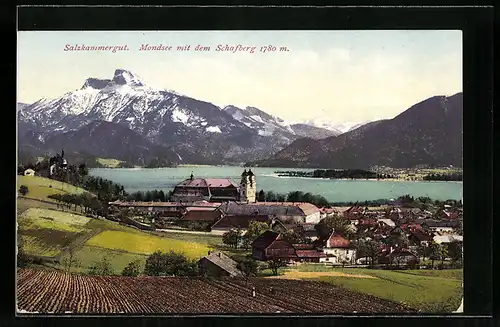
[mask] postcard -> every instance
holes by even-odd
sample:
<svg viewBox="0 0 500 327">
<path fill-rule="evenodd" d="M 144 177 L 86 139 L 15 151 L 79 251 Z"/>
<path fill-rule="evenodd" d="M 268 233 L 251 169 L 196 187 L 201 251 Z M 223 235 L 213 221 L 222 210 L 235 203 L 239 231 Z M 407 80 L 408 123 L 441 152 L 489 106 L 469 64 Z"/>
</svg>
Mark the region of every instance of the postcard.
<svg viewBox="0 0 500 327">
<path fill-rule="evenodd" d="M 72 315 L 105 314 L 157 315 L 162 314 L 224 315 L 229 314 L 384 314 L 463 313 L 462 84 L 462 32 L 457 30 L 327 30 L 208 31 L 19 31 L 17 67 L 17 278 L 17 314 Z"/>
</svg>

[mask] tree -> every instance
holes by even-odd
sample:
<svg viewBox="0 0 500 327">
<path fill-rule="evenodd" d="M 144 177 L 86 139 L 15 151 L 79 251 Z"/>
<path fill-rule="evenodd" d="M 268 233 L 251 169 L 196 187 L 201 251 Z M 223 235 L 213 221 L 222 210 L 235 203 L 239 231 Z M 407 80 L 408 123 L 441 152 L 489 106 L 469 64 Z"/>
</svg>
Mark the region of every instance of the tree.
<svg viewBox="0 0 500 327">
<path fill-rule="evenodd" d="M 428 247 L 426 245 L 420 244 L 417 247 L 417 255 L 422 258 L 422 262 L 423 260 L 424 262 L 427 255 L 428 250 L 427 249 Z"/>
<path fill-rule="evenodd" d="M 462 260 L 463 253 L 461 243 L 457 241 L 453 241 L 448 244 L 448 254 L 454 263 L 463 261 Z"/>
<path fill-rule="evenodd" d="M 405 233 L 405 232 L 398 229 L 396 229 L 391 232 L 387 239 L 387 244 L 395 247 L 399 247 L 403 246 L 404 247 L 408 245 L 408 238 Z"/>
<path fill-rule="evenodd" d="M 377 259 L 379 252 L 380 247 L 380 243 L 377 242 L 373 240 L 360 240 L 356 242 L 357 248 L 356 254 L 358 258 L 364 257 L 368 257 L 370 260 L 369 264 L 374 265 Z"/>
<path fill-rule="evenodd" d="M 105 276 L 114 274 L 112 267 L 107 257 L 103 257 L 100 261 L 93 263 L 95 264 L 88 269 L 88 274 L 91 275 L 101 275 Z"/>
<path fill-rule="evenodd" d="M 258 194 L 257 198 L 259 202 L 265 202 L 265 192 L 262 190 L 260 190 Z"/>
<path fill-rule="evenodd" d="M 237 267 L 240 270 L 244 273 L 246 277 L 255 276 L 258 270 L 258 263 L 251 257 L 247 256 L 238 262 Z"/>
<path fill-rule="evenodd" d="M 275 202 L 277 201 L 277 197 L 275 192 L 271 191 L 268 191 L 266 194 L 265 200 L 268 202 Z"/>
<path fill-rule="evenodd" d="M 231 229 L 231 230 L 223 234 L 222 239 L 223 243 L 227 245 L 236 249 L 241 239 L 242 232 L 238 229 Z"/>
<path fill-rule="evenodd" d="M 25 185 L 21 185 L 19 189 L 19 193 L 23 196 L 25 196 L 29 191 L 27 186 Z"/>
<path fill-rule="evenodd" d="M 315 225 L 315 228 L 318 233 L 319 238 L 326 238 L 334 231 L 346 237 L 350 237 L 353 232 L 350 225 L 350 221 L 341 216 L 337 215 L 333 215 L 322 219 L 319 223 Z"/>
<path fill-rule="evenodd" d="M 444 260 L 448 257 L 448 246 L 445 244 L 441 244 L 441 246 L 439 248 L 439 257 L 441 261 L 441 266 L 442 268 L 444 264 Z"/>
<path fill-rule="evenodd" d="M 428 247 L 428 256 L 431 261 L 431 266 L 433 269 L 434 265 L 434 262 L 435 260 L 439 260 L 440 256 L 440 246 L 435 241 L 431 241 Z"/>
<path fill-rule="evenodd" d="M 272 256 L 270 260 L 268 260 L 268 267 L 272 272 L 274 276 L 278 276 L 278 269 L 287 265 L 286 261 L 276 256 Z"/>
<path fill-rule="evenodd" d="M 133 261 L 132 261 L 124 268 L 122 272 L 122 276 L 127 276 L 136 277 L 140 275 L 141 271 L 141 261 L 139 260 L 135 260 Z"/>
<path fill-rule="evenodd" d="M 281 234 L 282 239 L 292 244 L 304 244 L 307 242 L 306 241 L 305 237 L 304 237 L 296 232 L 296 231 L 290 229 Z"/>
<path fill-rule="evenodd" d="M 197 265 L 196 261 L 189 260 L 185 255 L 171 251 L 168 253 L 163 253 L 160 251 L 156 251 L 147 258 L 144 270 L 144 274 L 150 276 L 197 276 Z"/>
<path fill-rule="evenodd" d="M 67 272 L 71 272 L 71 268 L 74 267 L 79 267 L 81 264 L 80 260 L 77 257 L 74 252 L 73 248 L 69 248 L 68 252 L 68 256 L 63 259 L 63 265 L 65 268 Z"/>
<path fill-rule="evenodd" d="M 161 251 L 157 250 L 147 258 L 144 270 L 144 274 L 150 276 L 161 276 L 164 271 L 166 271 L 166 258 L 165 260 L 164 255 Z"/>
<path fill-rule="evenodd" d="M 257 238 L 266 231 L 270 230 L 270 226 L 265 222 L 254 221 L 250 221 L 248 229 L 246 235 L 245 233 L 246 244 L 250 244 Z"/>
</svg>

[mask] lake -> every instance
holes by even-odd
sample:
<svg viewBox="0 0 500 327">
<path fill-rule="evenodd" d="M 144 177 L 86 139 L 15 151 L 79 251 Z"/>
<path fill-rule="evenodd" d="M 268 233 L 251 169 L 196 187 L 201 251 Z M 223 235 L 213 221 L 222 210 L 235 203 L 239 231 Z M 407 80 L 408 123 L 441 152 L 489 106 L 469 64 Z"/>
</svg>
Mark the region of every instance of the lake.
<svg viewBox="0 0 500 327">
<path fill-rule="evenodd" d="M 402 195 L 409 194 L 414 197 L 427 196 L 432 199 L 445 200 L 449 199 L 460 200 L 462 192 L 462 182 L 436 182 L 420 181 L 416 182 L 400 181 L 352 180 L 339 180 L 293 177 L 276 177 L 275 171 L 312 171 L 315 169 L 272 168 L 251 168 L 256 176 L 257 190 L 273 191 L 279 193 L 286 193 L 297 190 L 322 195 L 330 202 L 349 202 L 396 198 Z M 172 190 L 176 184 L 188 178 L 191 173 L 197 178 L 229 178 L 239 185 L 239 183 L 244 167 L 226 166 L 183 166 L 185 167 L 152 169 L 140 168 L 98 168 L 90 169 L 89 174 L 93 176 L 101 177 L 123 185 L 128 193 L 157 189 L 167 191 Z"/>
</svg>

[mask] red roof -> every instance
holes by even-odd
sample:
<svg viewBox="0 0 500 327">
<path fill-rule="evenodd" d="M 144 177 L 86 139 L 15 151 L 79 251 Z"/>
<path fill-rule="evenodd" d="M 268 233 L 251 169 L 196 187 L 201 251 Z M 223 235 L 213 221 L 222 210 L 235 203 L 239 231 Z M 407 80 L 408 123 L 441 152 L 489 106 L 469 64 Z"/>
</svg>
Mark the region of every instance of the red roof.
<svg viewBox="0 0 500 327">
<path fill-rule="evenodd" d="M 315 250 L 296 250 L 296 254 L 298 258 L 319 258 L 326 257 L 326 255 L 324 252 Z"/>
<path fill-rule="evenodd" d="M 368 218 L 361 218 L 363 219 L 359 219 L 358 224 L 360 225 L 373 226 L 377 225 L 377 221 L 376 219 Z"/>
<path fill-rule="evenodd" d="M 213 188 L 222 187 L 238 187 L 229 179 L 212 179 L 196 178 L 194 179 L 188 179 L 178 184 L 178 186 L 191 187 L 209 187 Z"/>
<path fill-rule="evenodd" d="M 184 214 L 182 218 L 183 220 L 194 221 L 213 221 L 220 218 L 222 213 L 220 211 L 216 210 L 189 210 Z"/>
<path fill-rule="evenodd" d="M 340 235 L 334 232 L 331 235 L 327 241 L 326 246 L 330 248 L 345 248 L 350 246 L 350 241 L 346 239 Z"/>
<path fill-rule="evenodd" d="M 315 246 L 311 244 L 293 244 L 293 247 L 298 250 L 314 250 Z"/>
</svg>

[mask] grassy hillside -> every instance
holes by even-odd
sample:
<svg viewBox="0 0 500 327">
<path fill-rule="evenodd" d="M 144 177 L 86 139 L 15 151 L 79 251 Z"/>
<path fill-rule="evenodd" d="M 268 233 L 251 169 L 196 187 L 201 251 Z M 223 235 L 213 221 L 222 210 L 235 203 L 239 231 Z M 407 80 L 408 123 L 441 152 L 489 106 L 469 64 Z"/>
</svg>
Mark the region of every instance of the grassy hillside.
<svg viewBox="0 0 500 327">
<path fill-rule="evenodd" d="M 38 176 L 18 176 L 17 177 L 16 190 L 22 185 L 26 185 L 28 188 L 28 192 L 25 196 L 29 198 L 42 200 L 49 201 L 54 201 L 47 197 L 54 194 L 63 194 L 67 193 L 74 194 L 81 194 L 87 191 L 83 189 L 70 184 Z"/>
<path fill-rule="evenodd" d="M 28 207 L 32 205 L 36 205 L 41 202 L 30 200 L 23 204 L 24 210 L 18 217 L 18 238 L 22 247 L 27 254 L 38 257 L 50 258 L 60 262 L 51 266 L 60 269 L 64 269 L 63 263 L 69 254 L 68 248 L 73 248 L 74 255 L 80 265 L 71 270 L 84 272 L 96 262 L 105 257 L 109 260 L 115 273 L 120 274 L 124 267 L 130 262 L 138 259 L 144 264 L 147 256 L 157 250 L 167 252 L 171 250 L 177 252 L 183 253 L 190 258 L 197 259 L 207 254 L 208 250 L 221 243 L 221 238 L 186 234 L 153 233 L 145 232 L 107 220 L 93 219 L 69 212 L 64 212 L 47 207 L 43 208 Z"/>
<path fill-rule="evenodd" d="M 341 268 L 316 265 L 301 265 L 296 267 L 282 269 L 280 278 L 294 278 L 320 280 L 349 289 L 362 292 L 386 299 L 408 304 L 412 307 L 423 312 L 452 312 L 459 307 L 463 295 L 461 285 L 463 281 L 463 271 L 458 269 L 425 271 L 415 270 L 400 271 L 380 270 L 357 268 Z M 369 276 L 373 278 L 360 278 Z M 298 272 L 303 272 L 299 276 Z"/>
</svg>

